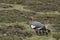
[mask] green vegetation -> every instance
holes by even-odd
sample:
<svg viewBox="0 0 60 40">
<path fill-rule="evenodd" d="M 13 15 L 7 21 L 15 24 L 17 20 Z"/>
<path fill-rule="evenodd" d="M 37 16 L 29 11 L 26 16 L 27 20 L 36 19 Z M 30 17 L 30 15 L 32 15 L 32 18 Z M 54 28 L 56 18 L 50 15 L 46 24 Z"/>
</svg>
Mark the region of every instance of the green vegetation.
<svg viewBox="0 0 60 40">
<path fill-rule="evenodd" d="M 20 24 L 14 23 L 16 24 L 11 25 L 13 24 L 7 24 L 9 25 L 3 24 L 5 25 L 1 24 L 0 25 L 0 40 L 21 40 L 34 36 L 32 35 L 36 35 L 35 34 L 33 30 L 28 30 L 31 29 L 27 26 Z M 28 29 L 27 30 L 27 28 L 28 28 Z"/>
<path fill-rule="evenodd" d="M 39 10 L 39 12 L 42 11 L 59 11 L 60 9 L 60 0 L 0 0 L 0 3 L 6 3 L 15 4 L 19 4 L 26 5 L 29 6 L 25 8 L 31 9 L 38 12 Z"/>
<path fill-rule="evenodd" d="M 13 8 L 13 6 L 11 5 L 0 4 L 0 8 Z"/>
<path fill-rule="evenodd" d="M 56 40 L 60 40 L 60 24 L 54 24 L 53 27 L 52 37 L 56 39 Z"/>
<path fill-rule="evenodd" d="M 58 14 L 50 14 L 50 13 L 46 12 L 45 13 L 44 12 L 40 14 L 34 13 L 34 12 L 23 12 L 15 9 L 12 9 L 12 10 L 0 10 L 0 22 L 12 23 L 11 22 L 14 23 L 14 22 L 25 22 L 29 20 L 28 18 L 29 16 L 33 16 L 35 18 L 34 20 L 36 20 L 42 22 L 43 24 L 44 22 L 48 22 L 48 23 L 55 23 L 55 24 L 59 24 L 60 23 L 60 14 L 59 13 Z M 52 13 L 54 13 L 53 11 Z M 44 13 L 44 14 L 43 13 Z M 48 13 L 48 14 L 47 13 Z"/>
<path fill-rule="evenodd" d="M 54 33 L 53 35 L 53 39 L 54 38 L 57 40 L 59 40 L 60 38 L 60 33 Z"/>
<path fill-rule="evenodd" d="M 60 39 L 60 33 L 58 34 L 57 32 L 60 32 L 59 30 L 60 30 L 60 0 L 0 0 L 0 40 L 53 40 L 53 38 L 57 38 L 55 39 L 58 40 Z M 35 18 L 32 20 L 36 20 L 39 21 L 44 24 L 55 24 L 51 26 L 53 26 L 53 32 L 52 33 L 56 32 L 55 33 L 57 33 L 52 35 L 52 34 L 48 35 L 48 37 L 46 36 L 37 36 L 34 31 L 34 30 L 30 28 L 30 27 L 27 23 L 29 20 L 29 16 L 33 16 Z M 51 35 L 53 36 L 50 36 Z"/>
</svg>

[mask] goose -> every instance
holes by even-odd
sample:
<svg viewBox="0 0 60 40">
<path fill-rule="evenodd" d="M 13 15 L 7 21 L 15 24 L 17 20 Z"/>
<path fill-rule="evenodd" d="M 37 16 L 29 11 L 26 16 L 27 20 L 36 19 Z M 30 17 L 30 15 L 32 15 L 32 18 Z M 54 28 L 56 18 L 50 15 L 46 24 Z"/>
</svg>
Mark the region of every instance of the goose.
<svg viewBox="0 0 60 40">
<path fill-rule="evenodd" d="M 44 34 L 44 31 L 47 35 L 49 33 L 45 31 L 48 29 L 45 27 L 45 25 L 38 21 L 34 21 L 33 18 L 34 17 L 29 17 L 29 23 L 31 28 L 35 30 L 36 34 L 39 35 L 40 33 L 39 32 L 41 29 L 43 33 L 41 34 Z M 48 30 L 49 32 L 51 31 L 49 30 Z"/>
</svg>

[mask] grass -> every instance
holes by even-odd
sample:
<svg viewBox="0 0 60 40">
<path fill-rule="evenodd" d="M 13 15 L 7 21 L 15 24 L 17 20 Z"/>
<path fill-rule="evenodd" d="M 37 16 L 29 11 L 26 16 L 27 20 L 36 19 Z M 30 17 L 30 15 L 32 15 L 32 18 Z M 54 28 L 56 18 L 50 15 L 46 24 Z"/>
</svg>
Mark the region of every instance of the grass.
<svg viewBox="0 0 60 40">
<path fill-rule="evenodd" d="M 60 0 L 44 0 L 46 1 L 42 0 L 0 0 L 0 9 L 1 7 L 0 12 L 0 40 L 53 40 L 52 36 L 49 35 L 48 37 L 46 36 L 37 36 L 34 31 L 34 30 L 30 28 L 30 27 L 27 23 L 29 20 L 29 16 L 33 16 L 35 18 L 32 20 L 36 20 L 44 24 L 48 24 L 46 23 L 50 24 L 54 24 L 56 25 L 53 25 L 54 30 L 55 28 L 55 27 L 57 27 L 58 26 L 59 28 L 56 28 L 57 29 L 60 29 L 60 28 L 60 26 L 60 25 L 57 25 L 58 24 L 60 24 L 60 4 Z"/>
<path fill-rule="evenodd" d="M 45 36 L 35 36 L 37 37 L 33 37 L 26 39 L 29 40 L 49 40 L 49 37 Z"/>
<path fill-rule="evenodd" d="M 44 0 L 46 1 L 42 0 L 0 0 L 0 3 L 4 3 L 15 4 L 20 4 L 29 6 L 25 8 L 33 10 L 37 12 L 44 11 L 59 11 L 60 9 L 60 0 Z"/>
<path fill-rule="evenodd" d="M 34 20 L 37 20 L 43 23 L 49 21 L 48 23 L 55 23 L 55 24 L 59 24 L 60 23 L 60 20 L 59 17 L 60 17 L 59 11 L 56 15 L 55 12 L 51 12 L 51 15 L 50 12 L 45 12 L 45 13 L 44 12 L 39 14 L 37 13 L 34 14 L 34 12 L 23 12 L 18 10 L 20 10 L 12 9 L 12 10 L 0 10 L 0 22 L 6 22 L 6 23 L 10 23 L 11 21 L 13 24 L 14 22 L 26 22 L 26 19 L 28 21 L 28 18 L 29 16 L 33 16 L 35 19 Z M 52 14 L 52 13 L 54 13 Z M 44 14 L 43 13 L 44 13 Z M 48 14 L 47 14 L 48 13 Z M 52 21 L 53 21 L 53 22 Z"/>
<path fill-rule="evenodd" d="M 0 40 L 21 40 L 31 37 L 35 35 L 35 32 L 32 30 L 30 28 L 27 24 L 21 23 L 1 23 L 0 26 Z M 23 24 L 25 25 L 22 25 Z"/>
</svg>

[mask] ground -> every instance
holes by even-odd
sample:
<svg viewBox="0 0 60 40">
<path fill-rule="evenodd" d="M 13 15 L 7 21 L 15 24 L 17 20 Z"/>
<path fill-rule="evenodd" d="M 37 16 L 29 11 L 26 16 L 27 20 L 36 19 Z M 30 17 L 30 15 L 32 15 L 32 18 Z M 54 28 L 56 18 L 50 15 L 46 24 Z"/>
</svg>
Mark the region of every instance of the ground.
<svg viewBox="0 0 60 40">
<path fill-rule="evenodd" d="M 56 40 L 51 36 L 52 34 L 49 35 L 48 36 L 38 36 L 35 34 L 34 30 L 30 28 L 30 26 L 29 26 L 28 21 L 30 20 L 28 19 L 29 16 L 33 16 L 34 17 L 34 20 L 36 20 L 42 23 L 42 24 L 45 24 L 46 27 L 49 28 L 52 31 L 53 34 L 53 31 L 55 31 L 55 29 L 60 29 L 60 0 L 46 0 L 45 2 L 44 0 L 6 0 L 4 1 L 4 0 L 0 0 L 0 38 L 1 40 Z M 21 25 L 23 25 L 22 27 Z M 55 28 L 55 27 L 57 27 Z M 12 35 L 10 36 L 10 35 Z M 16 27 L 17 26 L 17 27 Z M 59 27 L 59 28 L 58 28 Z M 19 29 L 18 28 L 19 28 Z M 23 29 L 23 30 L 22 30 Z M 21 31 L 20 30 L 21 30 Z M 17 32 L 16 31 L 17 31 Z M 15 32 L 16 32 L 16 33 Z M 27 33 L 27 34 L 26 34 Z M 9 34 L 9 35 L 8 35 Z"/>
</svg>

